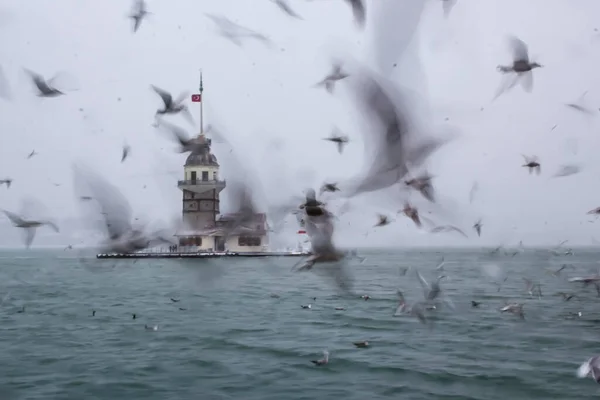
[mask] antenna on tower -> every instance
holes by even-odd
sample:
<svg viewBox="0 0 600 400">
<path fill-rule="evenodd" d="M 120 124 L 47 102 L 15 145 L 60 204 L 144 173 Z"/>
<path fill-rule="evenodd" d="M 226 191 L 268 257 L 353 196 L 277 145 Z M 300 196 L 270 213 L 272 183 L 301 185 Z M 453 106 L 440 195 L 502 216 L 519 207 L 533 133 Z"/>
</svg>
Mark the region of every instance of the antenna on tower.
<svg viewBox="0 0 600 400">
<path fill-rule="evenodd" d="M 192 102 L 196 102 L 200 103 L 200 135 L 204 135 L 203 113 L 203 98 L 202 100 L 203 92 L 203 80 L 202 69 L 200 69 L 199 94 L 193 94 L 191 97 Z"/>
</svg>

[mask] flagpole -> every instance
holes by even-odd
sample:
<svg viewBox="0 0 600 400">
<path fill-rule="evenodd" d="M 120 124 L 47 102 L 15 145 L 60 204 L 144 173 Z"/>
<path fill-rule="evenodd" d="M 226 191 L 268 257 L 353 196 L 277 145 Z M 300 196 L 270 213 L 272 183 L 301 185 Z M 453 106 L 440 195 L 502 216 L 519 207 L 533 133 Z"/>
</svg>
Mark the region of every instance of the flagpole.
<svg viewBox="0 0 600 400">
<path fill-rule="evenodd" d="M 203 119 L 203 105 L 204 99 L 202 98 L 203 96 L 203 82 L 202 69 L 200 69 L 200 82 L 199 86 L 200 100 L 200 132 L 201 136 L 204 132 Z"/>
</svg>

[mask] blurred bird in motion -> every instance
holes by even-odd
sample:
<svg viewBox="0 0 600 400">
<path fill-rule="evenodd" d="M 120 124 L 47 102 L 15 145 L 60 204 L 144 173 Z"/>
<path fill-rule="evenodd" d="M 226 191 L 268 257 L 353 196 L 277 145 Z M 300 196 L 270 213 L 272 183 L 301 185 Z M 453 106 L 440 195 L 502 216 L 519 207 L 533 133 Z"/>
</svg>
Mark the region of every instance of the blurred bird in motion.
<svg viewBox="0 0 600 400">
<path fill-rule="evenodd" d="M 294 18 L 301 19 L 303 18 L 292 9 L 287 0 L 270 0 L 279 7 L 279 9 L 287 15 Z"/>
<path fill-rule="evenodd" d="M 157 127 L 162 129 L 170 134 L 172 139 L 179 144 L 178 153 L 184 153 L 193 152 L 209 157 L 209 150 L 206 138 L 202 137 L 192 137 L 183 129 L 173 124 L 171 124 L 161 119 L 157 119 Z"/>
<path fill-rule="evenodd" d="M 189 92 L 182 92 L 177 99 L 173 100 L 173 96 L 168 92 L 164 90 L 153 85 L 151 87 L 161 98 L 163 102 L 164 108 L 156 110 L 156 116 L 160 115 L 173 114 L 183 113 L 183 115 L 193 126 L 193 119 L 186 104 L 183 104 Z"/>
<path fill-rule="evenodd" d="M 0 185 L 5 184 L 6 184 L 7 189 L 9 189 L 13 181 L 11 178 L 6 178 L 1 180 L 0 181 Z"/>
<path fill-rule="evenodd" d="M 128 145 L 124 145 L 122 149 L 122 153 L 121 162 L 122 163 L 126 160 L 130 153 L 131 149 L 132 148 Z"/>
<path fill-rule="evenodd" d="M 46 80 L 39 74 L 25 68 L 25 72 L 29 74 L 32 80 L 38 91 L 37 96 L 42 97 L 56 97 L 64 94 L 63 92 L 55 88 L 53 84 L 59 74 L 48 80 Z"/>
<path fill-rule="evenodd" d="M 425 128 L 411 107 L 411 100 L 406 93 L 389 80 L 375 74 L 363 67 L 359 67 L 353 75 L 352 92 L 367 125 L 360 131 L 364 133 L 365 147 L 365 159 L 368 163 L 363 173 L 358 177 L 350 179 L 354 182 L 345 196 L 354 196 L 362 193 L 371 192 L 387 188 L 401 181 L 411 169 L 418 169 L 445 141 L 430 136 L 425 133 Z"/>
<path fill-rule="evenodd" d="M 349 140 L 348 136 L 341 134 L 341 133 L 338 128 L 334 128 L 330 137 L 328 138 L 324 138 L 323 140 L 329 141 L 335 143 L 336 143 L 338 150 L 339 154 L 342 154 L 345 146 L 349 141 Z"/>
<path fill-rule="evenodd" d="M 565 177 L 573 175 L 578 173 L 581 171 L 581 167 L 577 165 L 565 165 L 560 167 L 553 177 Z"/>
<path fill-rule="evenodd" d="M 538 158 L 535 156 L 530 156 L 530 157 L 523 155 L 524 159 L 525 160 L 523 165 L 521 166 L 528 168 L 530 175 L 534 172 L 538 175 L 540 175 L 541 171 L 541 165 Z"/>
<path fill-rule="evenodd" d="M 133 6 L 132 12 L 129 16 L 133 22 L 133 33 L 136 33 L 140 26 L 143 19 L 147 16 L 151 14 L 151 13 L 147 11 L 147 3 L 143 0 L 135 0 Z"/>
<path fill-rule="evenodd" d="M 530 61 L 528 49 L 527 45 L 520 39 L 514 36 L 508 37 L 508 44 L 511 51 L 513 60 L 512 64 L 507 66 L 499 65 L 497 68 L 498 71 L 504 74 L 503 81 L 495 95 L 494 100 L 520 82 L 523 89 L 527 92 L 531 92 L 533 88 L 533 69 L 543 67 L 539 63 Z"/>
<path fill-rule="evenodd" d="M 23 229 L 24 235 L 24 240 L 26 248 L 30 248 L 31 245 L 35 237 L 37 228 L 43 226 L 48 226 L 58 233 L 60 228 L 54 223 L 48 220 L 32 219 L 25 216 L 30 212 L 29 206 L 30 208 L 33 203 L 24 202 L 22 209 L 21 216 L 10 211 L 2 210 L 13 225 L 15 227 Z"/>
<path fill-rule="evenodd" d="M 331 72 L 315 85 L 315 87 L 324 87 L 328 93 L 332 94 L 334 92 L 335 86 L 337 82 L 346 78 L 349 76 L 342 68 L 342 65 L 337 62 L 333 64 Z"/>
<path fill-rule="evenodd" d="M 80 165 L 73 165 L 74 185 L 77 190 L 85 190 L 86 193 L 90 193 L 92 198 L 98 206 L 103 219 L 103 229 L 107 237 L 100 245 L 103 252 L 130 253 L 152 247 L 163 243 L 174 244 L 174 241 L 166 237 L 164 231 L 147 232 L 143 226 L 135 226 L 132 209 L 128 201 L 118 189 L 92 170 Z"/>
<path fill-rule="evenodd" d="M 205 16 L 213 21 L 219 30 L 219 34 L 238 46 L 242 45 L 241 38 L 248 38 L 258 40 L 270 48 L 272 45 L 271 40 L 264 35 L 252 30 L 235 23 L 226 17 L 205 13 Z"/>
<path fill-rule="evenodd" d="M 405 185 L 414 189 L 420 192 L 423 197 L 431 202 L 435 202 L 434 195 L 434 190 L 431 181 L 433 177 L 425 172 L 419 176 L 405 181 Z"/>
</svg>

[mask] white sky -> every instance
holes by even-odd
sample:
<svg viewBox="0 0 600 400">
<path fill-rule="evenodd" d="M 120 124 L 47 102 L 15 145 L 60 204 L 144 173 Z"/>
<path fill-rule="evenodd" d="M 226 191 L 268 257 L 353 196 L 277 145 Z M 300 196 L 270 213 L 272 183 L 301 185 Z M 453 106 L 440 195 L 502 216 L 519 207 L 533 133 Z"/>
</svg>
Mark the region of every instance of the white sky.
<svg viewBox="0 0 600 400">
<path fill-rule="evenodd" d="M 518 243 L 548 246 L 569 238 L 571 244 L 589 245 L 598 228 L 584 213 L 600 205 L 598 182 L 600 163 L 595 151 L 600 143 L 599 118 L 583 116 L 564 106 L 587 90 L 586 105 L 598 110 L 600 37 L 594 24 L 600 4 L 593 0 L 460 0 L 447 20 L 442 17 L 441 0 L 375 0 L 368 2 L 367 31 L 356 30 L 349 8 L 343 1 L 289 1 L 305 20 L 291 20 L 268 0 L 207 0 L 147 1 L 151 14 L 134 36 L 131 31 L 128 2 L 120 0 L 91 1 L 63 0 L 5 0 L 0 7 L 0 62 L 11 85 L 12 101 L 0 100 L 2 139 L 0 147 L 0 175 L 15 179 L 10 190 L 0 187 L 0 207 L 18 211 L 23 198 L 34 196 L 63 227 L 61 236 L 40 228 L 35 245 L 69 243 L 81 236 L 75 220 L 80 216 L 72 186 L 71 163 L 82 160 L 96 168 L 123 190 L 138 213 L 166 221 L 181 213 L 181 194 L 175 182 L 182 178 L 185 156 L 174 153 L 174 143 L 150 126 L 161 100 L 148 87 L 151 83 L 174 93 L 197 90 L 199 68 L 204 69 L 205 122 L 216 122 L 225 127 L 241 162 L 258 177 L 264 199 L 283 199 L 310 185 L 317 187 L 325 180 L 342 180 L 358 172 L 364 160 L 356 110 L 346 98 L 342 82 L 334 97 L 312 87 L 329 69 L 332 56 L 352 56 L 422 93 L 430 108 L 424 116 L 442 124 L 445 120 L 460 132 L 459 138 L 435 155 L 430 164 L 441 202 L 434 209 L 415 195 L 412 199 L 442 223 L 453 223 L 468 231 L 470 238 L 424 234 L 400 216 L 395 224 L 372 231 L 376 212 L 394 214 L 402 206 L 378 194 L 358 199 L 351 212 L 341 218 L 337 232 L 339 245 L 398 246 L 474 246 Z M 511 33 L 528 43 L 531 57 L 545 66 L 535 71 L 534 91 L 529 95 L 517 87 L 490 103 L 501 79 L 495 66 L 511 61 L 504 39 Z M 241 48 L 216 35 L 213 23 L 202 13 L 222 14 L 240 24 L 263 33 L 277 43 L 274 51 L 252 40 Z M 49 77 L 60 71 L 66 74 L 62 82 L 78 89 L 61 98 L 37 99 L 22 68 L 28 68 Z M 323 141 L 334 125 L 345 131 L 352 140 L 341 157 L 334 147 Z M 0 220 L 2 246 L 20 245 L 22 239 L 6 220 Z M 549 178 L 560 165 L 573 162 L 584 166 L 582 174 L 560 179 Z M 542 176 L 528 175 L 520 154 L 536 154 L 542 162 Z M 213 146 L 225 177 L 236 172 L 228 166 L 229 149 Z M 479 216 L 484 220 L 483 237 L 476 238 L 469 228 Z M 482 187 L 473 205 L 468 203 L 469 189 L 475 180 Z M 132 146 L 132 157 L 120 165 L 121 147 L 126 142 Z M 195 132 L 181 117 L 169 120 Z M 222 194 L 224 211 L 227 207 L 227 190 Z M 39 155 L 26 161 L 33 148 Z M 410 46 L 414 25 L 419 30 Z M 395 69 L 388 66 L 395 60 L 401 64 Z"/>
</svg>

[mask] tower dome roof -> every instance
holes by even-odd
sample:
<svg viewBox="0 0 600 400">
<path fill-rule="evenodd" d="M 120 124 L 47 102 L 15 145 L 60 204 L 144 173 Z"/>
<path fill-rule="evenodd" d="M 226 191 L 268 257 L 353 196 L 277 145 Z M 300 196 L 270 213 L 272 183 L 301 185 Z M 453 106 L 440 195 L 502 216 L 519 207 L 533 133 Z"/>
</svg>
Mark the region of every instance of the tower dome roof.
<svg viewBox="0 0 600 400">
<path fill-rule="evenodd" d="M 202 144 L 197 149 L 190 153 L 185 162 L 185 166 L 213 166 L 218 167 L 219 165 L 216 156 L 212 154 L 210 148 L 211 144 L 211 140 L 207 138 L 203 135 L 198 137 L 198 141 Z"/>
</svg>

